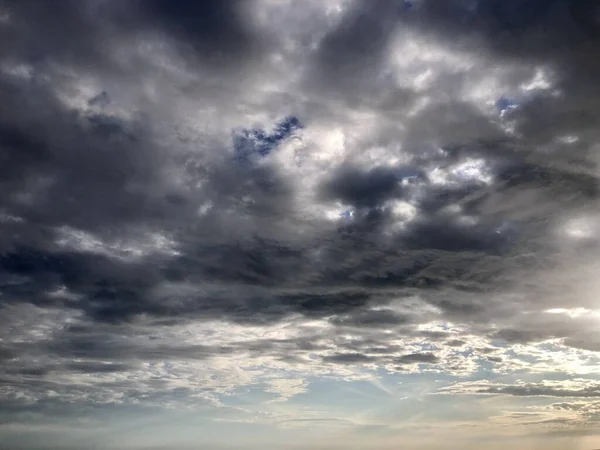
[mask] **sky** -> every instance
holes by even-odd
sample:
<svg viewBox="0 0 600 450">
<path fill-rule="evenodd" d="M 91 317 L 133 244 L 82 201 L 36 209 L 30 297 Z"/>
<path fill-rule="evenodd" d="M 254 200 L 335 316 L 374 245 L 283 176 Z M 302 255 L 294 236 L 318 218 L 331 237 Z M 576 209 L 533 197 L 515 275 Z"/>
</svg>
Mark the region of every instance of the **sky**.
<svg viewBox="0 0 600 450">
<path fill-rule="evenodd" d="M 33 450 L 268 450 L 441 449 L 590 450 L 600 447 L 600 59 L 600 2 L 589 0 L 56 0 L 0 0 L 0 449 Z"/>
</svg>

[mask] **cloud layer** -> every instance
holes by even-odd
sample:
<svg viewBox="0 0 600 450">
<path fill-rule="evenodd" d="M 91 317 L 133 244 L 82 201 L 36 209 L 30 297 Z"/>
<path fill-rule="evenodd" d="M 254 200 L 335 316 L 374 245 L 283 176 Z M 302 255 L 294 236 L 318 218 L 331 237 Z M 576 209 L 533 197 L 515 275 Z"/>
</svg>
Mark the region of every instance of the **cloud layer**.
<svg viewBox="0 0 600 450">
<path fill-rule="evenodd" d="M 600 42 L 600 11 L 595 1 L 543 0 L 333 2 L 243 1 L 63 1 L 58 3 L 0 1 L 0 294 L 0 418 L 10 437 L 17 426 L 103 416 L 107 411 L 205 409 L 213 420 L 249 421 L 260 410 L 227 401 L 254 385 L 264 397 L 259 423 L 282 425 L 317 420 L 292 402 L 324 383 L 372 383 L 387 392 L 387 380 L 429 380 L 423 397 L 437 392 L 468 398 L 474 393 L 518 397 L 562 397 L 566 406 L 548 404 L 543 414 L 573 413 L 572 426 L 593 425 L 600 343 L 595 336 L 600 313 L 597 302 L 598 194 L 599 64 L 594 56 Z M 368 423 L 338 412 L 332 413 L 358 431 Z M 389 427 L 391 418 L 380 416 L 367 424 Z"/>
</svg>

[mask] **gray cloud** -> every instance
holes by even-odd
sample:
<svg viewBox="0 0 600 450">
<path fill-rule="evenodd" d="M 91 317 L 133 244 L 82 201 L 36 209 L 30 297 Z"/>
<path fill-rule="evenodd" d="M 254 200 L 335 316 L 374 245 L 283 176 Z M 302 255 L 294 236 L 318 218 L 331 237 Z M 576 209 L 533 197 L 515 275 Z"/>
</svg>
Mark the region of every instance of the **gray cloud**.
<svg viewBox="0 0 600 450">
<path fill-rule="evenodd" d="M 421 363 L 425 363 L 429 364 L 438 362 L 439 358 L 435 355 L 431 353 L 417 353 L 413 354 L 408 354 L 402 356 L 396 361 L 401 364 Z"/>
<path fill-rule="evenodd" d="M 340 353 L 330 356 L 323 358 L 327 362 L 331 362 L 338 363 L 346 364 L 369 363 L 373 359 L 363 354 L 357 353 Z"/>
<path fill-rule="evenodd" d="M 597 351 L 592 313 L 597 244 L 598 63 L 591 56 L 599 37 L 594 1 L 473 2 L 416 1 L 410 9 L 402 2 L 351 2 L 337 16 L 311 4 L 297 14 L 263 2 L 108 2 L 0 1 L 0 259 L 1 327 L 10 331 L 0 347 L 5 396 L 18 404 L 20 392 L 32 394 L 31 402 L 53 403 L 43 392 L 54 388 L 64 396 L 87 404 L 118 402 L 119 391 L 132 401 L 174 395 L 176 382 L 195 373 L 186 364 L 249 357 L 348 370 L 349 365 L 416 368 L 422 363 L 452 374 L 494 344 L 496 349 L 557 340 L 568 349 Z M 210 343 L 166 336 L 192 324 L 200 330 L 217 322 L 223 327 L 261 328 L 317 326 L 322 328 L 283 337 L 205 337 Z M 481 393 L 521 396 L 596 397 L 596 386 L 574 389 L 530 385 L 480 387 Z M 199 378 L 189 392 L 225 391 L 241 381 L 229 381 L 228 387 Z M 496 366 L 508 365 L 509 354 L 486 356 Z M 154 380 L 137 373 L 162 364 Z M 96 389 L 87 394 L 79 377 L 87 376 Z M 568 309 L 580 307 L 589 312 L 570 318 Z"/>
<path fill-rule="evenodd" d="M 507 384 L 488 382 L 465 382 L 446 388 L 441 389 L 440 392 L 446 393 L 455 392 L 462 392 L 468 394 L 502 395 L 513 396 L 533 397 L 540 396 L 549 397 L 594 398 L 600 396 L 600 392 L 598 384 L 593 380 L 583 380 L 579 379 L 572 382 L 559 383 L 548 381 L 533 383 L 520 382 L 513 384 Z"/>
</svg>

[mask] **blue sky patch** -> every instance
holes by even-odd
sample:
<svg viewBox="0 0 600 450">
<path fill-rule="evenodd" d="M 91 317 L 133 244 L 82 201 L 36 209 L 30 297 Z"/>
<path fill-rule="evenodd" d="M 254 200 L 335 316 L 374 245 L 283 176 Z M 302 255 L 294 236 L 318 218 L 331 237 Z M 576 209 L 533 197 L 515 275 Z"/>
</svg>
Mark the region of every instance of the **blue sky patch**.
<svg viewBox="0 0 600 450">
<path fill-rule="evenodd" d="M 253 156 L 266 157 L 284 141 L 292 136 L 298 130 L 302 128 L 300 121 L 295 116 L 289 116 L 277 123 L 272 132 L 269 132 L 262 129 L 244 129 L 240 132 L 235 134 L 233 138 L 233 142 L 236 158 L 244 160 Z"/>
</svg>

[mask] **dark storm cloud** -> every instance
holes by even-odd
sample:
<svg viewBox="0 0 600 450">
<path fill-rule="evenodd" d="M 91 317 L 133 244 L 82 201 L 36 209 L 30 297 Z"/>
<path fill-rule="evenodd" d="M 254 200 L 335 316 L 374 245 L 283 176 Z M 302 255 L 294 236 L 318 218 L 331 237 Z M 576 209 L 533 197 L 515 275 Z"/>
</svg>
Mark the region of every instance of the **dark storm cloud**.
<svg viewBox="0 0 600 450">
<path fill-rule="evenodd" d="M 170 203 L 153 192 L 161 183 L 160 157 L 148 142 L 144 142 L 143 132 L 137 123 L 124 123 L 116 118 L 97 116 L 82 116 L 66 109 L 42 86 L 7 82 L 3 83 L 5 114 L 2 119 L 2 140 L 3 158 L 6 162 L 6 175 L 2 180 L 4 208 L 10 208 L 11 213 L 25 221 L 24 230 L 31 223 L 40 226 L 57 226 L 66 225 L 87 230 L 104 227 L 108 223 L 121 226 L 152 218 L 159 220 L 169 213 Z M 29 202 L 21 200 L 24 196 L 33 196 Z"/>
<path fill-rule="evenodd" d="M 598 30 L 598 5 L 592 0 L 573 1 L 569 0 L 533 0 L 529 2 L 520 2 L 516 0 L 503 1 L 499 0 L 467 2 L 459 1 L 437 2 L 433 0 L 419 1 L 418 13 L 410 17 L 425 23 L 425 31 L 443 34 L 448 33 L 475 32 L 475 44 L 481 45 L 484 39 L 485 48 L 502 53 L 509 57 L 524 58 L 553 59 L 557 57 L 581 57 L 584 50 L 589 50 L 599 37 Z"/>
<path fill-rule="evenodd" d="M 596 385 L 584 387 L 580 389 L 572 388 L 563 388 L 538 386 L 534 384 L 519 386 L 500 386 L 481 389 L 476 392 L 479 394 L 503 394 L 515 396 L 537 396 L 560 397 L 574 397 L 591 398 L 600 397 L 600 388 Z"/>
<path fill-rule="evenodd" d="M 504 340 L 510 343 L 526 343 L 530 342 L 541 341 L 550 337 L 553 332 L 551 329 L 545 332 L 541 330 L 537 332 L 528 330 L 503 329 L 495 333 L 494 337 Z"/>
<path fill-rule="evenodd" d="M 323 361 L 344 364 L 366 364 L 371 363 L 386 364 L 390 364 L 390 363 L 402 365 L 423 364 L 437 364 L 440 360 L 435 354 L 429 353 L 418 353 L 402 355 L 398 358 L 394 358 L 384 354 L 386 353 L 375 356 L 356 352 L 354 353 L 337 353 L 323 358 Z"/>
<path fill-rule="evenodd" d="M 355 2 L 344 15 L 338 26 L 326 35 L 320 42 L 316 59 L 318 75 L 327 86 L 334 86 L 338 84 L 337 88 L 365 88 L 364 83 L 376 78 L 385 53 L 386 48 L 396 24 L 395 14 L 399 5 L 398 1 L 376 2 Z"/>
<path fill-rule="evenodd" d="M 11 376 L 23 376 L 36 378 L 43 377 L 52 373 L 52 372 L 61 373 L 100 374 L 107 374 L 123 372 L 127 372 L 135 369 L 135 365 L 130 364 L 112 363 L 101 363 L 90 361 L 84 362 L 57 364 L 50 364 L 45 367 L 36 366 L 15 368 L 8 366 L 5 370 L 6 375 Z M 69 357 L 74 356 L 70 354 Z"/>
<path fill-rule="evenodd" d="M 552 198 L 574 196 L 582 202 L 595 196 L 596 179 L 531 164 L 490 166 L 499 185 L 490 187 L 473 182 L 460 183 L 457 187 L 435 187 L 419 167 L 377 167 L 366 171 L 347 164 L 336 169 L 322 186 L 324 198 L 346 203 L 357 209 L 355 216 L 327 241 L 286 242 L 287 235 L 272 240 L 261 237 L 291 213 L 295 188 L 272 164 L 229 164 L 223 161 L 188 176 L 203 178 L 204 188 L 186 191 L 167 179 L 166 169 L 174 166 L 190 170 L 187 160 L 177 161 L 152 141 L 152 124 L 142 117 L 128 121 L 103 113 L 76 113 L 65 108 L 53 94 L 51 87 L 6 79 L 4 108 L 14 112 L 2 118 L 3 166 L 3 208 L 24 221 L 21 225 L 5 224 L 7 229 L 20 228 L 22 237 L 7 241 L 2 263 L 6 276 L 21 277 L 22 282 L 9 288 L 14 294 L 27 292 L 31 302 L 65 302 L 49 299 L 45 292 L 62 285 L 86 300 L 73 305 L 100 321 L 126 320 L 141 314 L 176 316 L 192 313 L 213 317 L 223 315 L 262 322 L 277 320 L 293 312 L 322 316 L 358 308 L 358 315 L 343 320 L 359 324 L 363 307 L 373 295 L 362 287 L 488 289 L 503 270 L 497 261 L 484 259 L 489 255 L 510 255 L 518 241 L 503 227 L 510 215 L 489 214 L 489 208 L 508 204 L 522 189 Z M 129 14 L 160 27 L 203 52 L 222 47 L 222 52 L 245 52 L 244 44 L 252 45 L 251 31 L 239 15 L 243 7 L 235 2 L 184 3 L 173 5 L 158 1 L 126 8 L 106 5 L 111 14 Z M 109 256 L 57 249 L 58 228 L 67 226 L 109 239 L 116 229 L 135 233 L 142 226 L 172 233 L 184 251 L 166 260 L 153 256 L 138 262 L 122 261 Z M 324 39 L 317 53 L 336 68 L 344 65 L 332 62 L 332 55 L 370 67 L 353 40 L 377 47 L 376 58 L 389 41 L 397 6 L 390 2 L 389 9 L 369 4 L 360 5 L 343 17 L 339 27 Z M 230 297 L 237 294 L 192 294 L 193 301 L 170 303 L 166 297 L 151 302 L 155 289 L 163 280 L 228 283 L 264 287 L 287 285 L 298 293 L 248 295 L 242 300 Z M 234 152 L 268 156 L 300 126 L 297 118 L 291 117 L 275 125 L 275 131 L 249 130 L 233 139 Z M 418 217 L 394 236 L 395 250 L 377 236 L 392 220 L 384 204 L 393 200 L 413 201 L 418 207 Z M 326 286 L 345 284 L 359 292 L 341 295 L 328 293 L 311 294 L 307 288 L 314 281 Z M 436 305 L 455 316 L 480 311 L 479 305 L 441 301 Z M 477 224 L 461 223 L 444 212 L 444 208 L 458 203 L 478 220 Z M 65 6 L 51 14 L 72 14 L 71 24 L 86 23 L 89 6 Z M 16 19 L 33 14 L 44 14 L 43 9 L 10 4 Z M 99 107 L 110 105 L 110 94 L 102 90 L 88 99 L 90 106 Z M 432 5 L 423 4 L 413 12 L 438 20 Z M 323 245 L 322 264 L 310 259 L 308 248 Z M 193 214 L 207 200 L 214 206 L 201 220 Z M 243 222 L 250 219 L 259 225 L 245 233 Z M 480 151 L 463 148 L 457 160 Z M 34 33 L 33 29 L 12 30 L 23 37 Z M 185 230 L 180 225 L 192 220 L 200 223 Z M 237 233 L 236 241 L 230 241 L 231 232 Z"/>
<path fill-rule="evenodd" d="M 3 37 L 1 49 L 2 58 L 15 58 L 42 64 L 50 61 L 77 62 L 101 68 L 110 57 L 104 47 L 109 36 L 103 26 L 107 24 L 104 16 L 92 7 L 92 2 L 66 0 L 54 5 L 36 0 L 15 1 L 11 0 L 3 0 L 0 5 L 8 14 L 10 19 L 0 30 Z"/>
<path fill-rule="evenodd" d="M 410 316 L 399 314 L 392 310 L 381 309 L 379 310 L 361 311 L 355 314 L 351 314 L 344 316 L 334 316 L 331 320 L 332 324 L 347 326 L 355 326 L 359 327 L 366 326 L 399 325 L 410 323 Z"/>
<path fill-rule="evenodd" d="M 356 168 L 350 167 L 340 169 L 338 173 L 332 176 L 327 185 L 323 187 L 324 197 L 338 200 L 358 208 L 365 207 L 374 207 L 380 205 L 387 200 L 394 198 L 402 198 L 402 192 L 399 182 L 402 178 L 398 174 L 403 168 L 396 170 L 384 168 L 377 168 L 365 173 Z"/>
<path fill-rule="evenodd" d="M 333 355 L 323 358 L 324 361 L 329 362 L 345 364 L 349 364 L 366 363 L 370 362 L 374 359 L 366 355 L 358 353 L 341 353 Z"/>
<path fill-rule="evenodd" d="M 116 403 L 115 391 L 132 400 L 163 401 L 152 389 L 162 381 L 113 381 L 140 370 L 144 363 L 170 368 L 168 360 L 207 362 L 217 357 L 260 356 L 300 365 L 310 358 L 329 365 L 457 366 L 438 351 L 471 345 L 468 338 L 450 332 L 419 329 L 421 323 L 452 321 L 485 339 L 515 345 L 555 338 L 574 348 L 598 350 L 598 344 L 584 334 L 594 329 L 593 321 L 538 318 L 542 311 L 560 300 L 535 276 L 542 269 L 556 269 L 559 278 L 579 259 L 560 253 L 564 245 L 556 230 L 576 212 L 594 211 L 599 191 L 594 148 L 599 124 L 596 77 L 600 67 L 591 53 L 599 41 L 594 1 L 416 1 L 410 9 L 402 2 L 354 1 L 313 47 L 276 40 L 253 22 L 253 1 L 147 1 L 140 2 L 0 1 L 9 18 L 0 24 L 0 278 L 2 326 L 17 337 L 0 345 L 1 379 L 48 405 L 50 388 L 87 403 Z M 493 120 L 471 101 L 452 98 L 472 79 L 451 73 L 435 79 L 444 95 L 428 92 L 430 103 L 411 114 L 420 94 L 416 88 L 399 86 L 387 59 L 398 33 L 410 31 L 462 50 L 475 50 L 489 69 L 498 59 L 523 66 L 509 79 L 514 87 L 533 72 L 534 64 L 548 65 L 557 95 L 548 89 L 517 98 L 515 92 L 504 92 Z M 225 322 L 231 326 L 266 327 L 290 321 L 324 320 L 328 330 L 291 339 L 258 338 L 221 345 L 175 342 L 160 335 L 193 323 Z M 323 125 L 312 116 L 337 118 L 346 131 L 342 156 L 333 163 L 318 162 L 308 171 L 306 160 L 326 153 L 324 136 L 305 148 L 303 132 Z M 478 387 L 477 393 L 521 396 L 598 397 L 597 386 L 576 389 L 531 385 Z M 28 307 L 70 316 L 63 328 L 29 335 L 15 312 Z M 51 379 L 89 375 L 113 379 L 88 392 L 80 385 L 59 389 Z M 344 205 L 339 217 L 325 221 L 304 195 L 314 180 L 316 203 Z M 402 163 L 365 163 L 361 158 L 377 146 L 394 156 L 402 149 Z M 64 98 L 87 75 L 96 81 L 73 104 Z M 125 114 L 119 109 L 135 95 L 152 97 L 152 89 L 166 92 L 156 100 L 136 103 Z M 261 97 L 271 92 L 285 108 L 265 113 Z M 200 130 L 196 112 L 217 117 L 215 130 Z M 525 286 L 532 299 L 510 300 L 498 295 Z M 185 119 L 199 137 L 195 142 L 178 131 Z M 130 59 L 126 50 L 147 40 L 153 44 Z M 377 120 L 344 122 L 355 110 Z M 352 139 L 353 126 L 370 128 L 367 138 Z M 580 253 L 590 259 L 596 246 L 592 235 Z M 158 47 L 164 43 L 178 58 L 163 60 Z M 271 80 L 277 70 L 285 72 L 284 89 Z M 573 134 L 580 138 L 571 147 L 559 140 Z M 505 354 L 486 358 L 498 365 L 508 360 Z M 400 340 L 419 340 L 419 346 L 403 347 Z M 265 80 L 260 89 L 245 79 Z M 517 320 L 524 311 L 536 319 Z M 511 132 L 504 130 L 503 121 L 514 124 Z M 144 83 L 154 76 L 158 82 L 154 87 Z M 194 107 L 172 107 L 190 100 Z"/>
<path fill-rule="evenodd" d="M 334 105 L 340 105 L 344 108 L 351 107 L 371 107 L 385 111 L 392 117 L 396 117 L 397 109 L 403 109 L 414 103 L 417 97 L 412 90 L 398 86 L 391 75 L 385 76 L 388 65 L 386 60 L 394 33 L 398 25 L 399 14 L 404 8 L 404 2 L 396 0 L 381 2 L 347 2 L 341 17 L 316 44 L 316 50 L 305 67 L 306 75 L 303 83 L 309 90 L 329 97 Z M 329 114 L 337 114 L 335 107 Z"/>
<path fill-rule="evenodd" d="M 180 359 L 201 360 L 213 356 L 230 354 L 233 349 L 226 347 L 212 347 L 200 345 L 178 346 L 165 345 L 158 342 L 137 342 L 133 337 L 115 336 L 108 333 L 104 334 L 92 332 L 88 333 L 69 333 L 48 343 L 46 349 L 57 356 L 67 358 L 71 357 L 86 358 L 93 360 L 119 360 L 128 361 L 137 360 L 141 361 L 156 360 L 162 360 L 170 358 Z M 107 371 L 112 372 L 125 370 L 122 366 L 113 366 L 115 370 L 110 370 L 111 366 L 90 362 L 66 366 L 68 370 L 91 372 L 100 372 Z"/>
<path fill-rule="evenodd" d="M 435 354 L 429 353 L 417 353 L 411 354 L 404 355 L 397 359 L 396 363 L 403 364 L 424 363 L 431 364 L 436 363 L 440 360 Z"/>
<path fill-rule="evenodd" d="M 52 5 L 36 0 L 15 1 L 5 0 L 1 4 L 10 16 L 10 21 L 1 31 L 11 45 L 2 45 L 3 55 L 37 63 L 58 62 L 76 63 L 86 68 L 104 71 L 109 68 L 123 67 L 114 57 L 115 46 L 120 45 L 120 39 L 130 39 L 145 33 L 161 33 L 174 39 L 182 51 L 190 50 L 192 55 L 199 56 L 201 63 L 207 67 L 217 67 L 224 69 L 234 63 L 238 65 L 259 57 L 266 43 L 264 37 L 247 19 L 247 12 L 252 3 L 233 0 L 196 2 L 184 0 L 176 3 L 160 0 L 130 2 L 126 5 L 115 2 L 74 1 L 68 0 Z"/>
<path fill-rule="evenodd" d="M 491 57 L 518 63 L 546 65 L 552 73 L 556 91 L 561 95 L 553 95 L 549 92 L 536 95 L 510 113 L 517 119 L 516 131 L 522 133 L 525 143 L 548 144 L 560 133 L 582 133 L 587 136 L 591 130 L 589 121 L 598 122 L 596 95 L 599 90 L 595 78 L 600 71 L 600 66 L 595 58 L 590 57 L 600 43 L 599 5 L 593 1 L 552 0 L 548 1 L 538 0 L 523 2 L 516 0 L 503 1 L 499 0 L 468 2 L 455 1 L 441 2 L 425 0 L 419 3 L 418 11 L 406 16 L 406 22 L 419 30 L 445 39 L 449 38 L 460 46 L 482 49 Z M 578 154 L 587 154 L 586 144 L 576 147 Z"/>
<path fill-rule="evenodd" d="M 9 348 L 4 347 L 0 347 L 0 360 L 2 361 L 14 359 L 18 354 L 19 353 L 14 350 Z"/>
<path fill-rule="evenodd" d="M 251 2 L 234 0 L 219 1 L 213 0 L 198 2 L 191 0 L 172 2 L 165 0 L 151 0 L 133 3 L 140 13 L 143 22 L 148 21 L 176 37 L 183 45 L 188 46 L 210 64 L 222 66 L 226 63 L 239 65 L 246 61 L 250 61 L 257 57 L 257 52 L 264 43 L 258 30 L 253 27 L 247 19 L 247 8 L 251 8 Z"/>
</svg>

